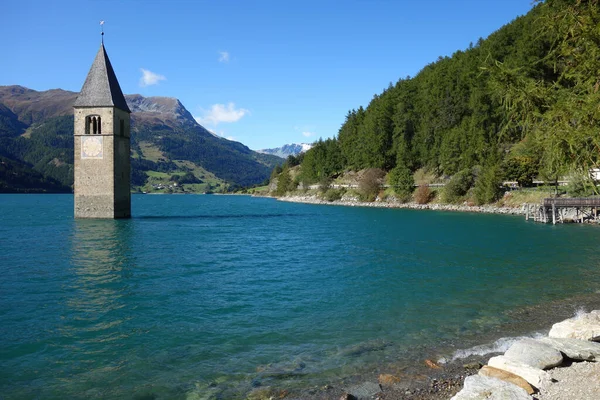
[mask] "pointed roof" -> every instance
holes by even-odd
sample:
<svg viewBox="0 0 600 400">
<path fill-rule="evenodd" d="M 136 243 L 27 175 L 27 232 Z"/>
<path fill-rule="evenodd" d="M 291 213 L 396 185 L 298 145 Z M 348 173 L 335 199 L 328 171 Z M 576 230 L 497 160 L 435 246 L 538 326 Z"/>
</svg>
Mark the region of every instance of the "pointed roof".
<svg viewBox="0 0 600 400">
<path fill-rule="evenodd" d="M 101 46 L 91 67 L 84 84 L 74 104 L 74 107 L 94 107 L 113 106 L 130 113 L 131 112 L 127 104 L 105 49 L 103 43 Z"/>
</svg>

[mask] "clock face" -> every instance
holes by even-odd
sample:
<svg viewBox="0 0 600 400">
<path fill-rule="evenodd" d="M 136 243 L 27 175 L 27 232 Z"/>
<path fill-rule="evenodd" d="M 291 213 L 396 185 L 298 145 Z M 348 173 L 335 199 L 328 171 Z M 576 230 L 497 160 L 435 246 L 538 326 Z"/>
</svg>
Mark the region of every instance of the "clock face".
<svg viewBox="0 0 600 400">
<path fill-rule="evenodd" d="M 82 137 L 81 158 L 84 159 L 103 159 L 103 137 Z"/>
</svg>

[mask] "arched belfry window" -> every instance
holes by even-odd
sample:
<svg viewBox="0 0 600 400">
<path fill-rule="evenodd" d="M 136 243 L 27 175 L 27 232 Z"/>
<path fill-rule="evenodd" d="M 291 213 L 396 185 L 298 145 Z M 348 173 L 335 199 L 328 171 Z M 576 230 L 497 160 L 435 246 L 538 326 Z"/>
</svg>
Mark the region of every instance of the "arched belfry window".
<svg viewBox="0 0 600 400">
<path fill-rule="evenodd" d="M 85 134 L 101 134 L 101 117 L 97 115 L 92 115 L 87 117 L 86 118 L 86 125 Z"/>
</svg>

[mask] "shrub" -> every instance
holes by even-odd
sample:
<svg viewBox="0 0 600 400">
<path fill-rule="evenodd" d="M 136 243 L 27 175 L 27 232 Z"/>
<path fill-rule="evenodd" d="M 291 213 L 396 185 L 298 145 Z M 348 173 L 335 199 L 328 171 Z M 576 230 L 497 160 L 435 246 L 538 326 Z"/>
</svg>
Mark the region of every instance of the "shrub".
<svg viewBox="0 0 600 400">
<path fill-rule="evenodd" d="M 592 180 L 580 174 L 572 174 L 570 177 L 569 182 L 566 189 L 569 196 L 574 197 L 584 197 L 594 195 L 596 194 L 594 189 L 595 185 Z"/>
<path fill-rule="evenodd" d="M 421 168 L 417 170 L 416 169 L 414 176 L 415 183 L 420 185 L 424 185 L 432 183 L 436 180 L 436 174 L 433 172 L 425 168 Z"/>
<path fill-rule="evenodd" d="M 455 174 L 444 188 L 443 194 L 443 198 L 444 202 L 449 203 L 453 203 L 457 202 L 464 196 L 465 196 L 473 184 L 473 175 L 470 169 L 465 169 Z"/>
<path fill-rule="evenodd" d="M 374 201 L 378 195 L 382 182 L 382 180 L 385 175 L 384 171 L 380 169 L 374 168 L 369 168 L 364 171 L 360 179 L 358 186 L 359 191 L 360 195 L 362 201 Z"/>
<path fill-rule="evenodd" d="M 331 188 L 326 191 L 323 195 L 323 199 L 330 202 L 340 200 L 345 192 L 343 189 L 335 189 Z"/>
<path fill-rule="evenodd" d="M 325 176 L 323 176 L 320 181 L 319 184 L 319 189 L 322 193 L 326 193 L 331 187 L 332 181 L 333 181 L 331 177 Z"/>
<path fill-rule="evenodd" d="M 414 183 L 415 183 L 412 172 L 406 167 L 401 164 L 390 171 L 388 178 L 388 182 L 393 188 L 395 193 L 401 196 L 409 196 L 414 190 Z"/>
<path fill-rule="evenodd" d="M 278 178 L 276 191 L 276 195 L 280 196 L 284 196 L 287 192 L 294 189 L 292 180 L 290 176 L 288 168 L 284 168 L 280 174 Z"/>
<path fill-rule="evenodd" d="M 418 204 L 426 204 L 428 203 L 432 200 L 433 194 L 430 189 L 427 185 L 422 185 L 417 188 L 417 189 L 414 194 L 414 201 Z"/>
<path fill-rule="evenodd" d="M 486 204 L 495 202 L 502 197 L 503 191 L 501 186 L 503 181 L 502 177 L 503 173 L 499 166 L 491 166 L 482 170 L 475 183 L 474 191 L 473 191 L 475 203 L 478 205 Z"/>
</svg>

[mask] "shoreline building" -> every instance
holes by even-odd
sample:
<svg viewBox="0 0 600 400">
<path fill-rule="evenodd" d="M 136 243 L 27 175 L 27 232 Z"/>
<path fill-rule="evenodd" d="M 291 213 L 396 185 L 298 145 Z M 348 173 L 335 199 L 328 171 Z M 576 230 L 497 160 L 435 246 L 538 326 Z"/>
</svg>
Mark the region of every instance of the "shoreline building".
<svg viewBox="0 0 600 400">
<path fill-rule="evenodd" d="M 103 44 L 102 43 L 79 95 L 74 104 L 74 218 L 129 218 L 131 214 L 130 171 L 130 111 Z"/>
</svg>

